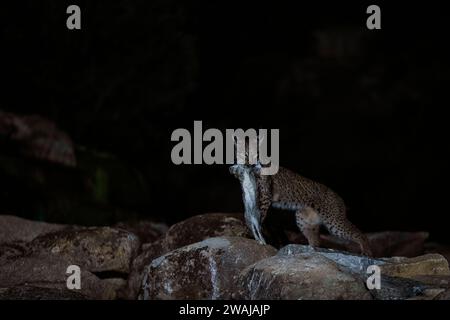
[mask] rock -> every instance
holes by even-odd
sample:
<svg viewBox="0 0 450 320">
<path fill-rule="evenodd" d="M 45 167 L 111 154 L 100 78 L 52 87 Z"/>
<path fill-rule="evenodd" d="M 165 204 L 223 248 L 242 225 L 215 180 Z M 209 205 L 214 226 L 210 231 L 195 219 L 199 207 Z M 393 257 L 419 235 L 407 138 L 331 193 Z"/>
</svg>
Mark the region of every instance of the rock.
<svg viewBox="0 0 450 320">
<path fill-rule="evenodd" d="M 361 299 L 368 300 L 372 298 L 363 281 L 357 277 L 340 269 L 339 265 L 320 254 L 316 253 L 308 254 L 284 255 L 278 255 L 259 261 L 242 271 L 239 281 L 240 286 L 243 288 L 240 292 L 240 298 L 253 300 L 257 299 L 282 300 L 305 299 L 310 300 L 323 299 L 327 300 L 356 299 Z"/>
<path fill-rule="evenodd" d="M 165 245 L 169 251 L 194 243 L 199 242 L 205 239 L 213 237 L 251 237 L 244 222 L 242 220 L 241 215 L 237 214 L 209 213 L 210 214 L 205 214 L 194 216 L 171 226 L 166 235 Z"/>
<path fill-rule="evenodd" d="M 139 297 L 141 299 L 232 299 L 238 290 L 238 280 L 239 272 L 247 266 L 267 257 L 274 255 L 276 251 L 273 247 L 260 245 L 254 240 L 238 237 L 217 237 L 208 239 L 172 251 L 154 260 L 147 267 L 144 273 L 142 288 Z"/>
<path fill-rule="evenodd" d="M 435 297 L 435 300 L 450 300 L 450 289 L 446 289 Z"/>
<path fill-rule="evenodd" d="M 448 261 L 450 261 L 450 246 L 433 242 L 431 242 L 425 244 L 425 253 L 438 253 L 444 256 L 447 260 Z"/>
<path fill-rule="evenodd" d="M 7 263 L 16 257 L 25 255 L 28 249 L 27 243 L 26 242 L 18 241 L 14 241 L 16 242 L 1 243 L 0 246 L 0 265 Z"/>
<path fill-rule="evenodd" d="M 417 296 L 410 298 L 410 300 L 433 300 L 438 298 L 441 294 L 450 289 L 450 276 L 416 276 L 415 279 L 422 287 L 421 294 Z"/>
<path fill-rule="evenodd" d="M 421 276 L 448 276 L 450 273 L 448 263 L 444 257 L 438 254 L 428 254 L 413 258 L 400 257 L 384 258 L 375 259 L 335 250 L 323 248 L 314 248 L 310 246 L 298 245 L 287 245 L 279 250 L 278 255 L 293 255 L 305 253 L 318 253 L 346 268 L 356 273 L 365 273 L 369 265 L 377 265 L 380 267 L 382 274 L 387 276 L 414 279 Z"/>
<path fill-rule="evenodd" d="M 65 227 L 64 229 L 43 233 L 29 242 L 17 241 L 0 244 L 0 285 L 4 287 L 13 288 L 27 284 L 37 287 L 46 287 L 61 290 L 66 290 L 67 269 L 68 265 L 78 265 L 82 271 L 82 288 L 81 293 L 88 298 L 99 299 L 115 299 L 126 286 L 126 278 L 129 271 L 131 262 L 136 254 L 140 244 L 136 236 L 128 231 L 104 227 L 93 227 L 89 228 L 77 227 Z"/>
<path fill-rule="evenodd" d="M 422 297 L 427 293 L 428 287 L 420 282 L 409 279 L 392 277 L 384 275 L 382 275 L 380 279 L 380 289 L 373 289 L 369 291 L 375 299 L 380 300 L 401 300 L 412 299 Z"/>
<path fill-rule="evenodd" d="M 7 263 L 0 265 L 0 281 L 1 287 L 8 288 L 27 286 L 55 289 L 62 291 L 72 291 L 67 288 L 67 279 L 70 274 L 66 274 L 68 266 L 74 263 L 49 253 L 44 253 L 36 256 L 28 256 L 16 257 Z M 118 290 L 123 286 L 125 281 L 110 281 L 112 279 L 102 280 L 90 272 L 81 267 L 81 289 L 75 291 L 91 299 L 116 299 Z"/>
<path fill-rule="evenodd" d="M 418 281 L 424 284 L 437 287 L 444 288 L 450 288 L 450 276 L 446 275 L 424 275 L 420 276 L 414 276 L 414 280 Z"/>
<path fill-rule="evenodd" d="M 38 237 L 29 243 L 30 252 L 34 254 L 38 254 L 42 252 L 49 252 L 54 255 L 61 257 L 92 272 L 111 272 L 128 273 L 130 269 L 130 265 L 132 260 L 136 255 L 140 245 L 138 238 L 133 234 L 124 230 L 115 229 L 108 227 L 90 227 L 79 229 L 68 229 L 46 234 Z"/>
<path fill-rule="evenodd" d="M 81 294 L 87 298 L 98 299 L 116 299 L 125 288 L 131 262 L 139 250 L 140 242 L 134 234 L 124 230 L 105 227 L 71 227 L 55 228 L 51 225 L 37 223 L 36 231 L 32 226 L 36 223 L 12 217 L 6 221 L 25 222 L 25 226 L 29 226 L 35 233 L 25 237 L 19 234 L 14 237 L 8 236 L 8 242 L 0 243 L 0 287 L 8 288 L 3 294 L 11 293 L 12 297 L 17 294 L 25 296 L 30 292 L 17 291 L 17 287 L 28 285 L 34 287 L 55 289 L 58 295 L 66 289 L 66 280 L 69 275 L 65 273 L 69 265 L 78 265 L 82 271 L 82 287 Z M 44 290 L 44 296 L 49 292 Z"/>
<path fill-rule="evenodd" d="M 424 253 L 424 246 L 429 234 L 426 232 L 411 232 L 389 231 L 384 232 L 368 233 L 366 234 L 374 257 L 389 257 L 394 256 L 415 257 Z M 359 253 L 359 246 L 355 243 L 346 241 L 331 235 L 321 235 L 321 242 L 323 247 L 355 253 Z"/>
<path fill-rule="evenodd" d="M 437 300 L 437 298 L 438 296 L 446 291 L 445 289 L 438 288 L 434 288 L 432 289 L 425 289 L 422 295 L 416 296 L 406 300 Z"/>
<path fill-rule="evenodd" d="M 0 135 L 4 135 L 10 141 L 17 144 L 21 153 L 26 156 L 59 164 L 70 167 L 76 167 L 76 161 L 74 144 L 69 136 L 58 128 L 55 123 L 48 119 L 37 115 L 21 115 L 0 111 Z"/>
<path fill-rule="evenodd" d="M 152 262 L 152 260 L 175 249 L 213 237 L 224 236 L 251 237 L 244 222 L 242 220 L 242 214 L 237 214 L 210 213 L 210 214 L 197 215 L 173 225 L 166 233 L 165 237 L 153 243 L 145 243 L 142 247 L 142 252 L 133 262 L 132 269 L 129 277 L 127 290 L 124 294 L 124 298 L 129 299 L 135 298 L 142 284 L 143 274 L 144 269 Z M 127 230 L 134 230 L 131 227 Z"/>
<path fill-rule="evenodd" d="M 74 290 L 63 289 L 57 288 L 48 288 L 28 286 L 19 286 L 21 287 L 0 288 L 0 300 L 85 300 L 89 298 L 78 292 Z"/>
<path fill-rule="evenodd" d="M 448 264 L 444 257 L 437 255 L 425 255 L 413 258 L 398 257 L 390 258 L 380 258 L 376 259 L 355 255 L 345 252 L 322 248 L 314 248 L 309 246 L 299 245 L 288 245 L 279 250 L 278 256 L 290 256 L 319 254 L 331 260 L 340 266 L 341 270 L 345 270 L 349 273 L 353 274 L 364 282 L 366 281 L 368 276 L 367 271 L 368 266 L 372 265 L 376 265 L 380 267 L 381 282 L 381 289 L 377 290 L 370 290 L 371 294 L 377 299 L 389 300 L 406 299 L 417 297 L 433 297 L 434 290 L 447 285 L 448 281 L 449 271 Z"/>
<path fill-rule="evenodd" d="M 142 246 L 142 250 L 141 254 L 134 259 L 131 267 L 131 271 L 129 275 L 126 289 L 121 294 L 121 298 L 125 299 L 132 300 L 136 299 L 142 284 L 144 273 L 145 268 L 156 258 L 161 256 L 167 252 L 163 245 L 163 239 L 160 239 L 150 244 L 146 244 Z"/>
<path fill-rule="evenodd" d="M 138 236 L 141 243 L 151 243 L 157 240 L 167 233 L 168 227 L 165 223 L 158 223 L 150 221 L 133 221 L 131 222 L 121 222 L 115 225 L 115 228 L 119 228 L 130 232 Z"/>
<path fill-rule="evenodd" d="M 383 259 L 386 263 L 382 265 L 380 265 L 381 273 L 393 277 L 398 277 L 412 279 L 416 279 L 422 276 L 450 276 L 450 270 L 447 260 L 442 255 L 436 254 L 427 254 L 413 258 L 396 257 Z"/>
<path fill-rule="evenodd" d="M 369 242 L 375 257 L 389 257 L 393 256 L 412 257 L 424 254 L 424 244 L 429 236 L 429 232 L 410 232 L 388 231 L 383 232 L 371 233 L 367 234 Z"/>
<path fill-rule="evenodd" d="M 365 256 L 355 255 L 348 252 L 344 252 L 331 249 L 321 248 L 315 248 L 308 245 L 303 245 L 291 244 L 282 248 L 278 251 L 278 255 L 282 256 L 286 255 L 288 256 L 292 255 L 305 254 L 313 254 L 317 253 L 333 261 L 342 267 L 347 268 L 350 272 L 359 273 L 365 273 L 369 265 L 380 265 L 386 262 L 378 259 L 373 259 Z"/>
<path fill-rule="evenodd" d="M 61 230 L 67 226 L 56 224 L 51 224 L 43 222 L 33 221 L 14 216 L 8 215 L 0 215 L 0 243 L 20 241 L 24 241 L 27 242 L 32 240 L 38 236 L 48 233 L 56 231 Z"/>
</svg>

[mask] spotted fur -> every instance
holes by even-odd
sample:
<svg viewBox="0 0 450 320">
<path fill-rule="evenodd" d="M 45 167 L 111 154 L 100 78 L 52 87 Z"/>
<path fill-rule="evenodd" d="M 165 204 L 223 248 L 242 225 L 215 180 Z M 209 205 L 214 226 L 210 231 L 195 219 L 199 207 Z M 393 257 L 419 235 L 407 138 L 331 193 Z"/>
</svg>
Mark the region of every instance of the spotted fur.
<svg viewBox="0 0 450 320">
<path fill-rule="evenodd" d="M 316 247 L 320 246 L 319 230 L 321 225 L 326 226 L 330 233 L 344 239 L 354 241 L 359 244 L 362 254 L 371 255 L 371 251 L 366 238 L 362 232 L 347 219 L 345 205 L 341 197 L 329 188 L 321 184 L 304 177 L 284 168 L 280 168 L 277 174 L 270 176 L 261 174 L 257 166 L 243 165 L 235 165 L 230 168 L 230 172 L 236 176 L 241 182 L 242 187 L 246 221 L 256 240 L 266 243 L 261 234 L 261 226 L 267 215 L 268 209 L 272 207 L 295 212 L 296 221 L 297 225 L 312 246 Z"/>
</svg>

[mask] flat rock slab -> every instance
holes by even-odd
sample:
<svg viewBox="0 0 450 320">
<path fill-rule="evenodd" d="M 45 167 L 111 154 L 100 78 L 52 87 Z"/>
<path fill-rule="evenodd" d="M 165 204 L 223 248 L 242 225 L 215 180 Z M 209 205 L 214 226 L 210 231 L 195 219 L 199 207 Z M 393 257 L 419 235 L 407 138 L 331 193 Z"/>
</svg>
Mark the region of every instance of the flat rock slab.
<svg viewBox="0 0 450 320">
<path fill-rule="evenodd" d="M 279 250 L 277 256 L 294 257 L 299 255 L 306 256 L 320 255 L 339 265 L 342 270 L 357 277 L 365 283 L 368 278 L 373 272 L 367 273 L 368 267 L 372 265 L 376 265 L 380 268 L 381 288 L 370 290 L 370 292 L 374 298 L 383 300 L 418 299 L 430 299 L 439 293 L 444 288 L 448 286 L 449 272 L 449 268 L 447 260 L 443 256 L 436 254 L 428 254 L 412 258 L 399 257 L 387 258 L 379 258 L 375 259 L 346 252 L 323 248 L 314 248 L 310 246 L 293 244 L 286 246 Z"/>
<path fill-rule="evenodd" d="M 371 265 L 380 265 L 385 263 L 385 261 L 378 259 L 374 259 L 364 256 L 357 255 L 347 252 L 330 249 L 322 248 L 315 248 L 308 245 L 303 245 L 291 244 L 282 248 L 278 251 L 278 255 L 283 256 L 288 256 L 302 254 L 319 254 L 333 261 L 341 266 L 346 268 L 350 271 L 356 273 L 366 273 L 367 268 Z"/>
<path fill-rule="evenodd" d="M 244 299 L 295 300 L 299 299 L 303 300 L 346 300 L 350 299 L 365 300 L 369 300 L 373 297 L 366 288 L 364 283 L 360 278 L 342 270 L 338 264 L 318 253 L 307 253 L 309 254 L 286 255 L 277 255 L 260 261 L 246 268 L 241 274 L 239 283 L 242 288 L 239 298 Z"/>
<path fill-rule="evenodd" d="M 231 299 L 238 289 L 238 279 L 240 271 L 249 265 L 275 254 L 277 250 L 270 246 L 261 246 L 254 240 L 238 237 L 215 237 L 174 250 L 152 261 L 144 271 L 143 284 L 140 294 L 140 299 Z"/>
<path fill-rule="evenodd" d="M 383 258 L 375 258 L 375 259 L 346 252 L 323 248 L 314 248 L 310 246 L 290 244 L 284 247 L 279 250 L 278 255 L 288 255 L 307 254 L 318 253 L 355 273 L 366 274 L 367 268 L 371 265 L 376 265 L 380 267 L 382 275 L 412 279 L 423 276 L 446 276 L 450 275 L 450 270 L 447 260 L 442 255 L 436 254 L 427 254 L 412 258 L 401 257 Z"/>
</svg>

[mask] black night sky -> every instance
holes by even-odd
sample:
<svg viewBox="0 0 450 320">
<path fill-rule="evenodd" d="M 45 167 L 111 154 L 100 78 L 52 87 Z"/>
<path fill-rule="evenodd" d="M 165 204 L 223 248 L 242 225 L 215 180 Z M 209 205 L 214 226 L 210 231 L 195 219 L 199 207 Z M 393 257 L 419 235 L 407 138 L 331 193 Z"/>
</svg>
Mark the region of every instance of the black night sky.
<svg viewBox="0 0 450 320">
<path fill-rule="evenodd" d="M 448 146 L 448 125 L 445 111 L 448 107 L 449 64 L 448 35 L 448 12 L 440 0 L 418 4 L 402 1 L 395 5 L 379 3 L 382 13 L 382 30 L 367 30 L 367 3 L 346 1 L 317 1 L 295 5 L 252 1 L 228 1 L 120 0 L 113 1 L 19 1 L 14 5 L 1 2 L 0 10 L 1 86 L 0 110 L 21 114 L 37 114 L 52 120 L 71 137 L 77 146 L 79 163 L 84 164 L 83 149 L 115 155 L 107 170 L 117 184 L 100 203 L 91 203 L 84 198 L 83 165 L 77 169 L 55 168 L 46 188 L 38 188 L 25 175 L 17 179 L 3 172 L 0 178 L 0 212 L 53 221 L 89 224 L 117 222 L 127 215 L 174 222 L 195 214 L 210 212 L 238 212 L 243 210 L 238 181 L 231 176 L 226 165 L 208 165 L 175 166 L 170 159 L 172 131 L 177 128 L 193 129 L 193 120 L 202 120 L 204 128 L 280 128 L 280 157 L 281 165 L 329 186 L 340 194 L 348 206 L 350 219 L 366 232 L 383 230 L 430 231 L 432 239 L 450 243 L 447 223 L 448 209 L 447 163 L 445 156 Z M 65 9 L 74 2 L 82 9 L 82 30 L 67 30 Z M 3 148 L 0 159 L 14 157 L 14 153 Z"/>
</svg>

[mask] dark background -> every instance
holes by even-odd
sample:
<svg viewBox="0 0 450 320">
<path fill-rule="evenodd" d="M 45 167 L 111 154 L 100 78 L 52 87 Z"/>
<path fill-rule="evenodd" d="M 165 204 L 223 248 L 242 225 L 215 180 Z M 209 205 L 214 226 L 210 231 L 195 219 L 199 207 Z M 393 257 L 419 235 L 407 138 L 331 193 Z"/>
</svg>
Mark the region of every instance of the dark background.
<svg viewBox="0 0 450 320">
<path fill-rule="evenodd" d="M 16 5 L 1 3 L 1 88 L 0 109 L 21 114 L 39 114 L 54 121 L 69 134 L 78 146 L 79 169 L 65 169 L 25 160 L 20 166 L 41 166 L 52 178 L 42 187 L 29 182 L 27 176 L 12 175 L 4 170 L 0 178 L 0 211 L 50 221 L 88 224 L 113 223 L 126 218 L 149 218 L 173 223 L 191 215 L 208 212 L 240 212 L 242 207 L 238 181 L 231 177 L 225 165 L 173 165 L 170 159 L 172 130 L 182 127 L 192 131 L 194 120 L 202 120 L 204 128 L 280 128 L 280 164 L 329 186 L 339 193 L 348 205 L 350 219 L 365 231 L 394 230 L 427 230 L 437 240 L 450 242 L 446 224 L 448 191 L 444 177 L 448 167 L 444 158 L 448 144 L 445 110 L 448 106 L 449 62 L 448 37 L 448 11 L 441 1 L 429 1 L 417 4 L 401 1 L 391 4 L 378 2 L 318 1 L 294 4 L 222 1 L 123 0 L 117 1 L 17 1 Z M 89 171 L 84 169 L 102 161 L 87 155 L 85 149 L 115 156 L 105 170 L 112 185 L 101 199 L 86 199 L 81 181 Z M 66 28 L 66 7 L 78 3 L 82 12 L 82 29 L 71 31 Z M 366 9 L 369 4 L 379 4 L 382 12 L 382 30 L 368 30 Z"/>
</svg>

